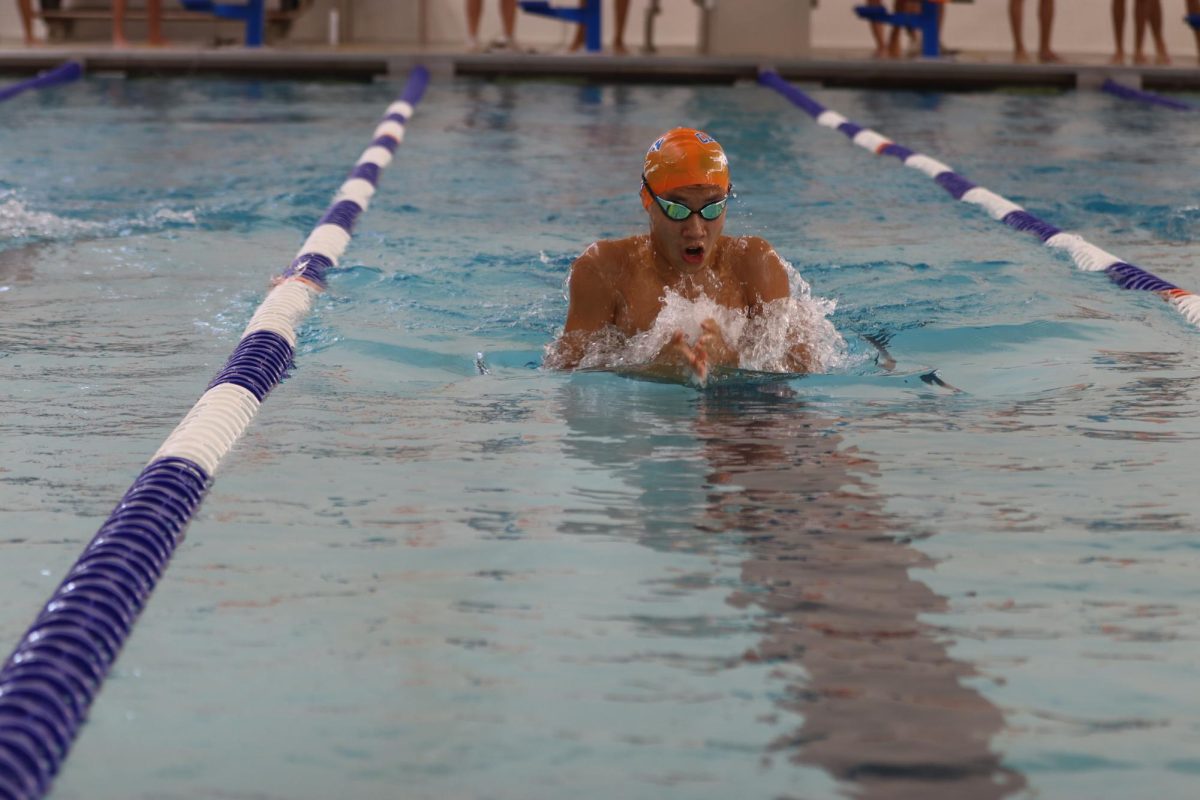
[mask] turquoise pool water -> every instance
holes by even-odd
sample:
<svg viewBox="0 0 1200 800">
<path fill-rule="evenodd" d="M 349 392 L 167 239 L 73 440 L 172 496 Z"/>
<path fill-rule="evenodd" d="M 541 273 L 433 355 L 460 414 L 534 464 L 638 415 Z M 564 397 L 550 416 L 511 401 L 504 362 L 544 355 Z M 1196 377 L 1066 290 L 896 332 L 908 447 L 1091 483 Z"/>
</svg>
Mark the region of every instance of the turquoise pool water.
<svg viewBox="0 0 1200 800">
<path fill-rule="evenodd" d="M 53 798 L 462 798 L 1193 797 L 1200 775 L 1198 521 L 1192 486 L 1200 427 L 1197 331 L 1157 298 L 1125 292 L 942 192 L 918 173 L 850 146 L 765 89 L 440 81 L 434 82 L 302 337 L 294 373 L 270 397 L 226 464 L 110 677 L 56 784 Z M 124 490 L 223 363 L 272 276 L 288 263 L 363 147 L 396 86 L 94 80 L 8 102 L 0 124 L 0 638 L 10 649 Z M 834 372 L 777 385 L 713 391 L 535 368 L 564 316 L 563 281 L 571 259 L 592 240 L 641 230 L 636 174 L 647 143 L 675 123 L 705 127 L 727 147 L 738 194 L 726 230 L 767 236 L 834 310 L 850 358 Z M 1089 94 L 919 94 L 813 89 L 817 99 L 1161 277 L 1195 289 L 1200 210 L 1194 189 L 1200 134 L 1190 117 Z M 955 391 L 920 378 L 934 369 Z"/>
</svg>

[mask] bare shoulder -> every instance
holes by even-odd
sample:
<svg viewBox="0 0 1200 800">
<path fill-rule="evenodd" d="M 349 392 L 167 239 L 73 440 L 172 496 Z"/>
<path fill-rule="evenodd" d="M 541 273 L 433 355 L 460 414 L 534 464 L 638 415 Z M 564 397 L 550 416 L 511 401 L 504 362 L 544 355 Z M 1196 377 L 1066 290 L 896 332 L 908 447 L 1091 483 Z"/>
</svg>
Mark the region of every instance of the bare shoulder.
<svg viewBox="0 0 1200 800">
<path fill-rule="evenodd" d="M 728 237 L 731 246 L 746 258 L 761 258 L 774 253 L 774 248 L 768 241 L 758 236 L 747 235 L 747 236 Z"/>
<path fill-rule="evenodd" d="M 597 241 L 587 247 L 571 266 L 570 283 L 586 283 L 589 287 L 589 291 L 598 291 L 602 286 L 614 291 L 626 284 L 645 246 L 640 237 L 635 236 L 622 239 Z"/>
<path fill-rule="evenodd" d="M 624 239 L 598 241 L 588 246 L 572 265 L 568 281 L 568 309 L 564 333 L 595 331 L 616 322 L 617 311 L 621 304 L 624 288 L 628 285 L 641 245 L 637 236 Z"/>
<path fill-rule="evenodd" d="M 788 296 L 790 289 L 786 268 L 783 260 L 769 242 L 758 236 L 730 237 L 726 245 L 734 273 L 742 282 L 747 294 L 747 300 L 752 303 L 767 302 Z"/>
<path fill-rule="evenodd" d="M 587 247 L 574 263 L 572 267 L 581 267 L 588 270 L 612 271 L 622 269 L 636 258 L 637 254 L 644 246 L 643 237 L 636 236 L 620 239 L 596 241 Z"/>
</svg>

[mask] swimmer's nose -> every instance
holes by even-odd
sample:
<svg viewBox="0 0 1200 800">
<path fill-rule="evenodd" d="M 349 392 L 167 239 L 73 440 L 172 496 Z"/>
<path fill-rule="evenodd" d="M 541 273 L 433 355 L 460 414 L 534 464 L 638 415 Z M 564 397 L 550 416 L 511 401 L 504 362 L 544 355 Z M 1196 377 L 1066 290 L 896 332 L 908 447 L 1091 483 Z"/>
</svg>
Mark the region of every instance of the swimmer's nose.
<svg viewBox="0 0 1200 800">
<path fill-rule="evenodd" d="M 705 226 L 701 217 L 698 213 L 693 213 L 683 223 L 684 227 L 683 232 L 688 238 L 703 238 L 706 232 Z"/>
</svg>

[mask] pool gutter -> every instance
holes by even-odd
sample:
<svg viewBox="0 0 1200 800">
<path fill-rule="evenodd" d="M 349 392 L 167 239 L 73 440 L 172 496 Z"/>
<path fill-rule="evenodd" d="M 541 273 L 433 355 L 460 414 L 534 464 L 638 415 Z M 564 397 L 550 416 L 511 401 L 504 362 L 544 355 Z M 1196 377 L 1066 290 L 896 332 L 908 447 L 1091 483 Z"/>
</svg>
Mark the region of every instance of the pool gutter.
<svg viewBox="0 0 1200 800">
<path fill-rule="evenodd" d="M 757 59 L 682 55 L 625 56 L 558 54 L 476 54 L 440 51 L 355 50 L 248 48 L 179 48 L 114 50 L 106 46 L 87 48 L 52 47 L 0 50 L 0 74 L 25 75 L 55 66 L 69 58 L 81 61 L 88 72 L 136 76 L 169 75 L 202 75 L 277 78 L 360 80 L 400 78 L 420 62 L 437 75 L 459 75 L 486 78 L 569 79 L 611 82 L 730 83 L 755 80 L 762 63 Z M 776 61 L 770 65 L 785 79 L 835 86 L 954 90 L 976 90 L 1009 87 L 1060 89 L 1097 88 L 1110 76 L 1132 87 L 1156 90 L 1200 90 L 1200 68 L 1139 66 L 1115 68 L 1097 64 L 1023 64 L 944 60 L 877 61 L 873 59 L 820 57 L 811 59 Z"/>
</svg>

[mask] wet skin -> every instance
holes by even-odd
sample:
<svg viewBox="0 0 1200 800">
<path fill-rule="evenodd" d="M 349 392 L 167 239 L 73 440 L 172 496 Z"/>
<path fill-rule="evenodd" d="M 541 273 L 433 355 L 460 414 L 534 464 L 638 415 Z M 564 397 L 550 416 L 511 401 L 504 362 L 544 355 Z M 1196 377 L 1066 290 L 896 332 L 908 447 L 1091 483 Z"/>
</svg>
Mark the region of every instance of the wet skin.
<svg viewBox="0 0 1200 800">
<path fill-rule="evenodd" d="M 790 290 L 785 264 L 765 239 L 723 236 L 725 214 L 708 221 L 695 212 L 683 221 L 671 220 L 655 202 L 648 207 L 649 234 L 593 243 L 572 265 L 569 281 L 569 305 L 563 335 L 556 344 L 553 367 L 570 369 L 579 363 L 591 338 L 609 327 L 628 337 L 651 329 L 662 310 L 668 289 L 691 301 L 704 296 L 725 307 L 749 314 L 760 314 L 764 304 L 789 296 Z M 680 330 L 646 368 L 660 374 L 674 373 L 703 382 L 711 366 L 737 366 L 738 353 L 713 319 L 704 322 L 700 339 L 691 344 Z M 726 187 L 699 183 L 663 193 L 661 197 L 697 210 L 726 196 Z M 807 349 L 796 354 L 797 372 L 808 369 Z"/>
</svg>

